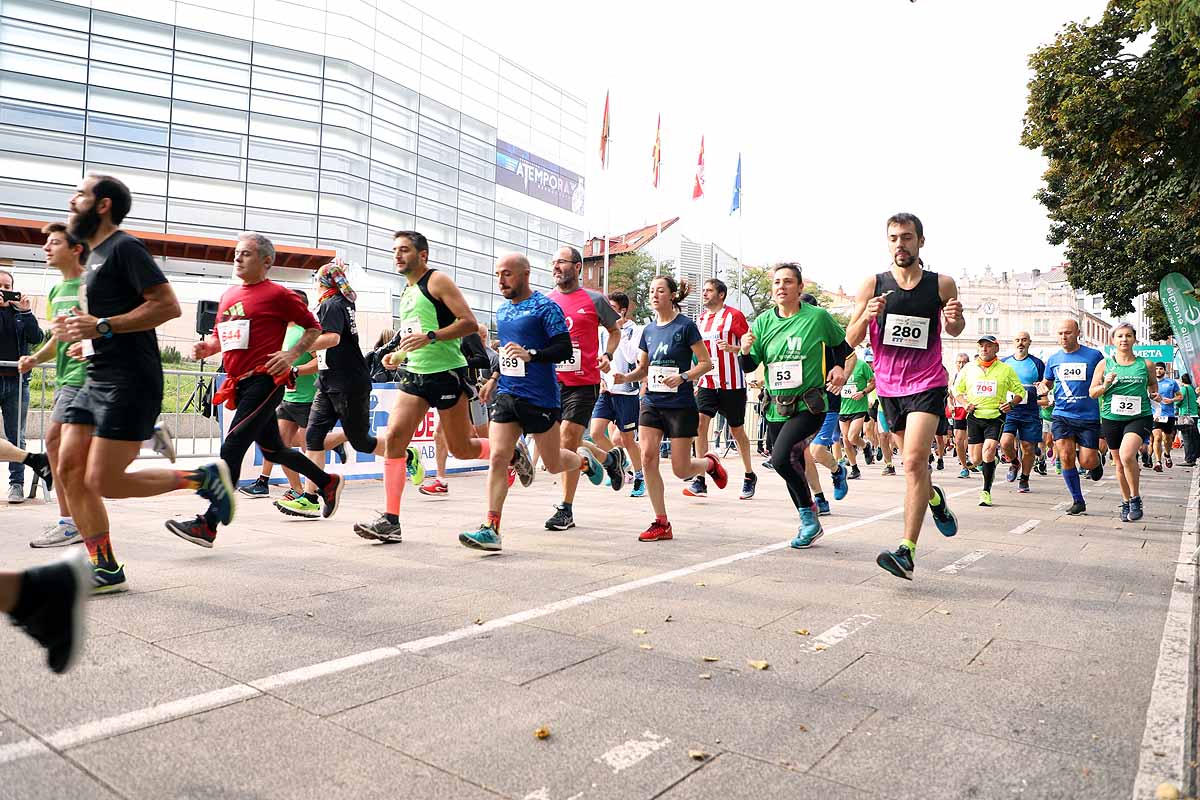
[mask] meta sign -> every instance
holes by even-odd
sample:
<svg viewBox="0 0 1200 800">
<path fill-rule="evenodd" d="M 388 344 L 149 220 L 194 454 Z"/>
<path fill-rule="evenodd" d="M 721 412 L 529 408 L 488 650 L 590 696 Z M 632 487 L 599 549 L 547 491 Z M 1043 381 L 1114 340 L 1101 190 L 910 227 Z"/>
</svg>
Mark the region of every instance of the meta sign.
<svg viewBox="0 0 1200 800">
<path fill-rule="evenodd" d="M 550 162 L 502 140 L 498 140 L 496 146 L 496 183 L 532 197 L 581 215 L 584 211 L 584 177 Z"/>
</svg>

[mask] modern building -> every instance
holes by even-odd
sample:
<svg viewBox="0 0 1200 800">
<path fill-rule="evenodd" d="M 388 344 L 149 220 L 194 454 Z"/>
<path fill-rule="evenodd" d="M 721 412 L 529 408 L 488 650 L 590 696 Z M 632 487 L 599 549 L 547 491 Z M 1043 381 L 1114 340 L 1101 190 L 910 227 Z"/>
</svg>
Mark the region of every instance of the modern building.
<svg viewBox="0 0 1200 800">
<path fill-rule="evenodd" d="M 195 301 L 217 298 L 229 279 L 228 250 L 239 230 L 259 230 L 287 250 L 290 265 L 276 276 L 295 287 L 309 284 L 311 270 L 335 254 L 348 262 L 359 300 L 360 334 L 365 341 L 392 324 L 401 285 L 390 256 L 393 231 L 414 228 L 430 238 L 432 264 L 452 274 L 482 321 L 490 323 L 497 300 L 492 264 L 499 252 L 520 251 L 535 265 L 534 285 L 549 287 L 548 262 L 559 244 L 583 245 L 585 104 L 580 98 L 399 0 L 257 0 L 250 4 L 224 0 L 0 0 L 0 264 L 16 274 L 17 287 L 37 295 L 47 285 L 36 233 L 42 222 L 63 219 L 72 189 L 87 172 L 110 173 L 126 181 L 136 196 L 126 229 L 147 234 L 186 307 L 184 317 L 163 334 L 190 342 Z"/>
</svg>

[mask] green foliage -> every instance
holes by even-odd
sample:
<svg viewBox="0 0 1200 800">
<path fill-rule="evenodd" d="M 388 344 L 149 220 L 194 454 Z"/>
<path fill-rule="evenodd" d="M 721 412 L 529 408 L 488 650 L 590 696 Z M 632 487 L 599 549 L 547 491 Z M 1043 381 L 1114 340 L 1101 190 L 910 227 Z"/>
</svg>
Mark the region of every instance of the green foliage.
<svg viewBox="0 0 1200 800">
<path fill-rule="evenodd" d="M 1150 334 L 1151 339 L 1157 341 L 1165 341 L 1174 334 L 1160 298 L 1156 294 L 1150 296 L 1146 301 L 1145 312 L 1151 323 Z"/>
<path fill-rule="evenodd" d="M 769 267 L 763 267 L 743 265 L 740 273 L 736 268 L 727 270 L 724 280 L 731 292 L 738 289 L 750 303 L 752 310 L 747 316 L 749 321 L 753 321 L 756 316 L 772 306 L 771 287 L 772 275 Z"/>
<path fill-rule="evenodd" d="M 628 295 L 633 306 L 633 319 L 639 323 L 645 323 L 651 318 L 651 312 L 646 301 L 649 294 L 649 286 L 656 274 L 673 274 L 673 260 L 657 262 L 647 252 L 635 251 L 613 256 L 610 262 L 609 291 L 623 291 Z"/>
<path fill-rule="evenodd" d="M 160 349 L 160 355 L 162 363 L 169 364 L 180 364 L 183 360 L 182 354 L 176 347 L 169 345 Z"/>
<path fill-rule="evenodd" d="M 1200 276 L 1200 53 L 1196 47 L 1200 30 L 1200 0 L 1112 0 L 1099 21 L 1067 24 L 1052 44 L 1040 48 L 1029 58 L 1033 73 L 1021 144 L 1041 151 L 1050 162 L 1037 198 L 1047 208 L 1051 223 L 1048 241 L 1065 245 L 1069 262 L 1066 273 L 1073 287 L 1104 296 L 1105 305 L 1115 314 L 1129 313 L 1134 297 L 1156 290 L 1162 275 L 1176 270 L 1194 279 Z"/>
</svg>

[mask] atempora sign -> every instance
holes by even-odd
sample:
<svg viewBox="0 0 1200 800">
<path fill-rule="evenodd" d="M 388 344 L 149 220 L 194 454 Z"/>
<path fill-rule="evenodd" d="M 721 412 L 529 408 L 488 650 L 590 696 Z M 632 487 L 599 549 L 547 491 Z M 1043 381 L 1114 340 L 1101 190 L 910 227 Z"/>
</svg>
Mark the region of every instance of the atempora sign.
<svg viewBox="0 0 1200 800">
<path fill-rule="evenodd" d="M 496 146 L 496 183 L 524 194 L 580 215 L 584 214 L 584 177 L 504 141 L 498 140 Z"/>
<path fill-rule="evenodd" d="M 1200 301 L 1197 300 L 1196 291 L 1189 279 L 1179 273 L 1169 273 L 1160 282 L 1159 296 L 1181 352 L 1183 364 L 1191 375 L 1194 382 L 1200 383 Z"/>
</svg>

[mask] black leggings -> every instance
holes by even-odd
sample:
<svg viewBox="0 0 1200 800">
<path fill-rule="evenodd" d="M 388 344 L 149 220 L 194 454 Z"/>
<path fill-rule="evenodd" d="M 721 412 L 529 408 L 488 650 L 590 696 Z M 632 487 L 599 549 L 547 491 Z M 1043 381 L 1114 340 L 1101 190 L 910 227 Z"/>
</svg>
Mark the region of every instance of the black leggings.
<svg viewBox="0 0 1200 800">
<path fill-rule="evenodd" d="M 769 437 L 773 442 L 770 460 L 776 471 L 785 481 L 790 495 L 797 509 L 806 508 L 812 505 L 813 499 L 805 472 L 807 452 L 812 437 L 820 430 L 824 420 L 824 415 L 816 415 L 803 411 L 783 422 L 768 421 Z"/>
</svg>

